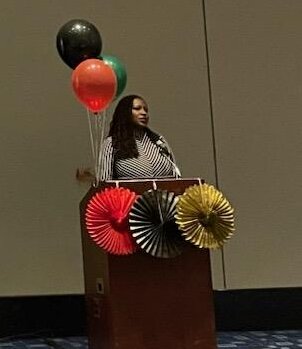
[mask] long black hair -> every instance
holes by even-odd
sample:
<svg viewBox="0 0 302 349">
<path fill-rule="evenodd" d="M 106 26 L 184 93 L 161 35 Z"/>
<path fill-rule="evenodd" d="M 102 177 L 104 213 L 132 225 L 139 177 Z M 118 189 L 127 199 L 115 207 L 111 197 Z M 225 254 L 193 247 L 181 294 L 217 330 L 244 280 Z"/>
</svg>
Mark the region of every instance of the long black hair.
<svg viewBox="0 0 302 349">
<path fill-rule="evenodd" d="M 122 159 L 129 158 L 138 157 L 138 151 L 135 140 L 134 132 L 137 127 L 132 118 L 132 110 L 134 98 L 135 99 L 145 100 L 141 97 L 133 94 L 134 95 L 129 95 L 122 98 L 117 105 L 113 114 L 112 120 L 110 124 L 109 136 L 113 137 L 112 138 L 112 143 L 114 151 L 114 155 L 116 159 Z M 155 142 L 159 139 L 159 135 L 150 130 L 147 127 L 145 130 L 151 141 Z"/>
</svg>

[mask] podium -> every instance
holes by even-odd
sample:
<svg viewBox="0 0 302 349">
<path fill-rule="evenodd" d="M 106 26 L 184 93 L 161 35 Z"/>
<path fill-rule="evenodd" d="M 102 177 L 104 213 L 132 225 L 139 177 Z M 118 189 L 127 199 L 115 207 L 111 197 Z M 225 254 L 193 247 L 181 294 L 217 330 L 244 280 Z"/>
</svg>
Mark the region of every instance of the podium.
<svg viewBox="0 0 302 349">
<path fill-rule="evenodd" d="M 216 349 L 215 324 L 209 252 L 207 249 L 199 249 L 185 241 L 182 255 L 172 258 L 155 258 L 141 251 L 129 256 L 120 256 L 110 255 L 101 250 L 93 241 L 87 233 L 85 223 L 85 211 L 87 203 L 93 195 L 107 187 L 125 187 L 141 195 L 144 191 L 155 188 L 164 189 L 181 195 L 188 186 L 199 183 L 199 179 L 154 179 L 154 180 L 109 182 L 103 183 L 97 188 L 91 188 L 80 204 L 86 304 L 89 349 Z"/>
</svg>

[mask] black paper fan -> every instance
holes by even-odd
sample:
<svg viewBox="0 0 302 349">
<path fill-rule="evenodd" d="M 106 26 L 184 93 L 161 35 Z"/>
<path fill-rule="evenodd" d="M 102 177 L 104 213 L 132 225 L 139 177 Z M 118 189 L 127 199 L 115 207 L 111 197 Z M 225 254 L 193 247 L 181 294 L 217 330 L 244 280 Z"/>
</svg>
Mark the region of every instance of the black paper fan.
<svg viewBox="0 0 302 349">
<path fill-rule="evenodd" d="M 167 258 L 174 257 L 180 254 L 182 250 L 183 239 L 175 222 L 176 204 L 178 200 L 177 196 L 173 192 L 169 192 L 166 190 L 154 190 L 152 189 L 144 193 L 137 199 L 133 205 L 129 215 L 129 226 L 136 243 L 145 251 L 155 257 Z"/>
</svg>

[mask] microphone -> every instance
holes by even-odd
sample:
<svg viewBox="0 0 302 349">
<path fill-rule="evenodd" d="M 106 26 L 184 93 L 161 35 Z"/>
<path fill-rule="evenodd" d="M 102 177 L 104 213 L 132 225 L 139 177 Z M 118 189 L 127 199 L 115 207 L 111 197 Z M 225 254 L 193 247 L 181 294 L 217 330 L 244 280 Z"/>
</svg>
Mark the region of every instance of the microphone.
<svg viewBox="0 0 302 349">
<path fill-rule="evenodd" d="M 171 154 L 171 152 L 163 140 L 162 136 L 161 135 L 157 141 L 156 140 L 156 145 L 160 148 L 160 152 L 168 156 L 172 155 Z"/>
<path fill-rule="evenodd" d="M 157 145 L 162 155 L 164 155 L 167 160 L 171 163 L 175 171 L 176 177 L 177 178 L 182 176 L 178 167 L 172 159 L 173 159 L 171 150 L 169 148 L 165 142 L 162 136 L 161 135 L 157 141 L 156 140 L 156 145 Z"/>
</svg>

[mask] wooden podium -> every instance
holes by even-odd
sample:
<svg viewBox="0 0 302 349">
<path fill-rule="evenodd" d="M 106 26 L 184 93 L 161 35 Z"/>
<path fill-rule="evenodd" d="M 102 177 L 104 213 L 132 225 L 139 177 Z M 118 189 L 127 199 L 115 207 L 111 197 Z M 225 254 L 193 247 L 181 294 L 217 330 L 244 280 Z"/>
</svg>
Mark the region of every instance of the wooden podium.
<svg viewBox="0 0 302 349">
<path fill-rule="evenodd" d="M 129 256 L 117 256 L 106 254 L 95 244 L 87 233 L 85 225 L 85 211 L 87 202 L 97 192 L 107 187 L 116 187 L 116 181 L 102 183 L 99 188 L 91 188 L 80 203 L 85 286 L 85 295 L 87 308 L 88 332 L 89 349 L 216 349 L 215 325 L 211 277 L 209 253 L 208 249 L 199 249 L 188 243 L 184 243 L 184 251 L 179 257 L 166 259 L 153 257 L 141 251 Z M 154 181 L 158 189 L 165 189 L 181 195 L 188 186 L 199 183 L 198 179 L 182 179 L 170 180 L 120 181 L 118 185 L 134 191 L 139 194 L 154 187 Z"/>
</svg>

